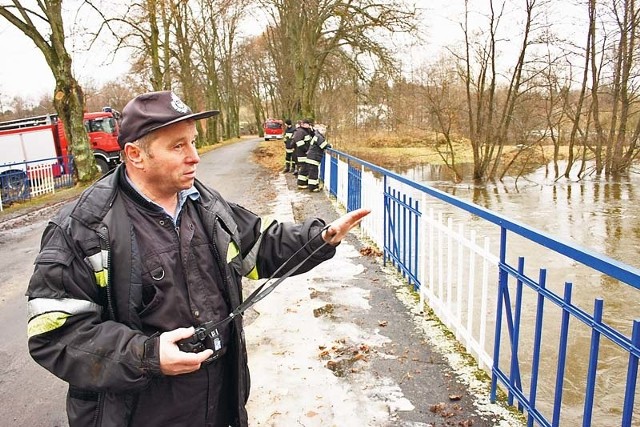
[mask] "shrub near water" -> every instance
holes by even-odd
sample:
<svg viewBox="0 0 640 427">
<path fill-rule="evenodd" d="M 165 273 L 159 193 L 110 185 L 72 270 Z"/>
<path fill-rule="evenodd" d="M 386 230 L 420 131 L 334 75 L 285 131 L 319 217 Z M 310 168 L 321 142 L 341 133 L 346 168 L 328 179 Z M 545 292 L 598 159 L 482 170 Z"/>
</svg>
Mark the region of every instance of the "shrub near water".
<svg viewBox="0 0 640 427">
<path fill-rule="evenodd" d="M 424 164 L 445 164 L 445 160 L 450 162 L 451 158 L 450 149 L 443 135 L 433 132 L 410 130 L 401 134 L 386 132 L 360 132 L 353 138 L 337 135 L 331 142 L 334 148 L 388 169 L 401 170 Z M 455 156 L 456 163 L 472 162 L 472 152 L 470 143 L 462 139 L 457 139 L 452 142 L 453 152 Z"/>
<path fill-rule="evenodd" d="M 358 133 L 334 132 L 327 130 L 327 137 L 333 148 L 387 169 L 400 171 L 424 164 L 440 164 L 451 163 L 451 150 L 453 153 L 456 165 L 473 162 L 473 153 L 470 141 L 456 136 L 450 148 L 442 134 L 431 132 L 406 131 L 402 134 L 387 132 L 369 132 L 359 131 Z M 553 146 L 537 144 L 524 150 L 516 146 L 508 145 L 503 148 L 501 165 L 506 166 L 517 156 L 516 162 L 512 164 L 509 173 L 516 175 L 527 172 L 553 159 Z M 284 168 L 284 145 L 279 141 L 263 141 L 254 152 L 255 161 L 277 173 Z M 565 154 L 565 148 L 561 153 L 562 158 Z"/>
<path fill-rule="evenodd" d="M 443 164 L 448 148 L 441 134 L 439 138 L 434 132 L 427 133 L 397 134 L 386 132 L 358 132 L 357 134 L 333 133 L 329 130 L 326 137 L 335 149 L 349 154 L 385 168 L 403 169 L 426 163 L 437 164 Z M 262 141 L 254 152 L 254 157 L 257 162 L 275 172 L 281 171 L 284 167 L 284 145 L 278 141 Z M 463 142 L 454 142 L 454 149 L 457 162 L 471 161 L 471 145 Z"/>
</svg>

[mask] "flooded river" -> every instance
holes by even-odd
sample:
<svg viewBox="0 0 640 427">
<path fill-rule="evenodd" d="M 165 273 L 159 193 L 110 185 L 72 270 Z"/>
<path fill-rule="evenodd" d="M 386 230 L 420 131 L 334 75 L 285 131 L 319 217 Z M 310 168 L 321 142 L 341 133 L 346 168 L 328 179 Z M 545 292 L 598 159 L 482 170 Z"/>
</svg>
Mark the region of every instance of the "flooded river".
<svg viewBox="0 0 640 427">
<path fill-rule="evenodd" d="M 437 188 L 462 199 L 476 204 L 564 241 L 592 250 L 640 269 L 640 174 L 633 173 L 626 177 L 614 180 L 595 177 L 588 177 L 582 180 L 562 178 L 556 181 L 550 168 L 543 167 L 519 179 L 508 178 L 499 183 L 473 184 L 470 178 L 472 164 L 462 168 L 466 181 L 453 184 L 453 176 L 444 166 L 424 165 L 407 171 L 397 172 L 411 179 Z M 617 282 L 577 263 L 529 246 L 526 241 L 514 239 L 508 243 L 509 253 L 526 254 L 527 262 L 535 270 L 527 272 L 528 277 L 538 278 L 536 268 L 549 268 L 549 287 L 562 296 L 565 282 L 573 283 L 573 303 L 592 315 L 594 298 L 603 298 L 605 308 L 605 322 L 630 337 L 633 319 L 640 319 L 640 290 L 629 285 Z M 593 426 L 620 426 L 628 353 L 603 339 L 601 348 Z M 569 341 L 562 425 L 581 425 L 584 396 L 584 378 L 587 367 L 587 357 L 591 340 L 591 329 L 573 319 Z M 544 329 L 541 375 L 548 377 L 538 394 L 542 399 L 552 397 L 555 390 L 554 382 L 559 340 L 549 330 L 558 329 L 561 311 L 547 316 L 550 311 L 545 306 L 545 321 L 552 323 Z M 474 223 L 472 227 L 480 233 L 488 234 L 495 243 L 493 252 L 497 254 L 497 227 Z M 535 305 L 529 305 L 530 312 L 523 313 L 523 328 L 535 321 Z M 521 346 L 522 363 L 526 364 L 531 341 Z M 636 393 L 635 414 L 639 413 L 640 393 Z M 636 415 L 633 426 L 640 425 L 640 418 Z M 509 259 L 510 265 L 518 265 L 515 259 Z"/>
</svg>

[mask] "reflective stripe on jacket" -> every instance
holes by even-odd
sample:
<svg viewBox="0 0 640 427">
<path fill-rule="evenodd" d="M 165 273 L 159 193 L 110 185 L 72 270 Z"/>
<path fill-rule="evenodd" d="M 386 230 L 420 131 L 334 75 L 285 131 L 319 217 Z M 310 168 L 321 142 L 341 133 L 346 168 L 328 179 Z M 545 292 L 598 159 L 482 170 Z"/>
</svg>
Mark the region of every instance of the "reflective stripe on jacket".
<svg viewBox="0 0 640 427">
<path fill-rule="evenodd" d="M 302 127 L 298 127 L 295 131 L 292 138 L 292 143 L 295 148 L 295 153 L 299 160 L 301 157 L 305 157 L 305 155 L 310 145 L 311 140 L 313 136 L 313 130 Z"/>
<path fill-rule="evenodd" d="M 309 148 L 306 153 L 307 157 L 307 163 L 319 165 L 324 155 L 324 151 L 329 146 L 328 142 L 325 138 L 320 132 L 316 131 L 313 137 Z"/>
</svg>

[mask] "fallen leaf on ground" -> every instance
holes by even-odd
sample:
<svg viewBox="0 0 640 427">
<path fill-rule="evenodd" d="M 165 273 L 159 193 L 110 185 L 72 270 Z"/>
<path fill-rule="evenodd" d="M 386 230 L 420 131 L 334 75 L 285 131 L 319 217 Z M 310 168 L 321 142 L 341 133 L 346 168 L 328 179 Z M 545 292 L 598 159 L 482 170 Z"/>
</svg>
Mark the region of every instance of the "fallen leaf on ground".
<svg viewBox="0 0 640 427">
<path fill-rule="evenodd" d="M 368 256 L 377 257 L 382 256 L 382 252 L 380 250 L 370 246 L 366 246 L 366 247 L 361 248 L 359 252 L 364 256 Z"/>
</svg>

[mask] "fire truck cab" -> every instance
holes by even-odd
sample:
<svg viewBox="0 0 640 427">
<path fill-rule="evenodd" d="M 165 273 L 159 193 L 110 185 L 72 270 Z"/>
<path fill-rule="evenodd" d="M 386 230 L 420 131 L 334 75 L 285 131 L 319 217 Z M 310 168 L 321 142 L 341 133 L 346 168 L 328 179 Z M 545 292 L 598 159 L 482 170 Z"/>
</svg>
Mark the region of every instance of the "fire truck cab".
<svg viewBox="0 0 640 427">
<path fill-rule="evenodd" d="M 263 125 L 264 137 L 265 141 L 272 139 L 282 139 L 284 135 L 285 126 L 283 121 L 278 119 L 267 119 Z"/>
</svg>

